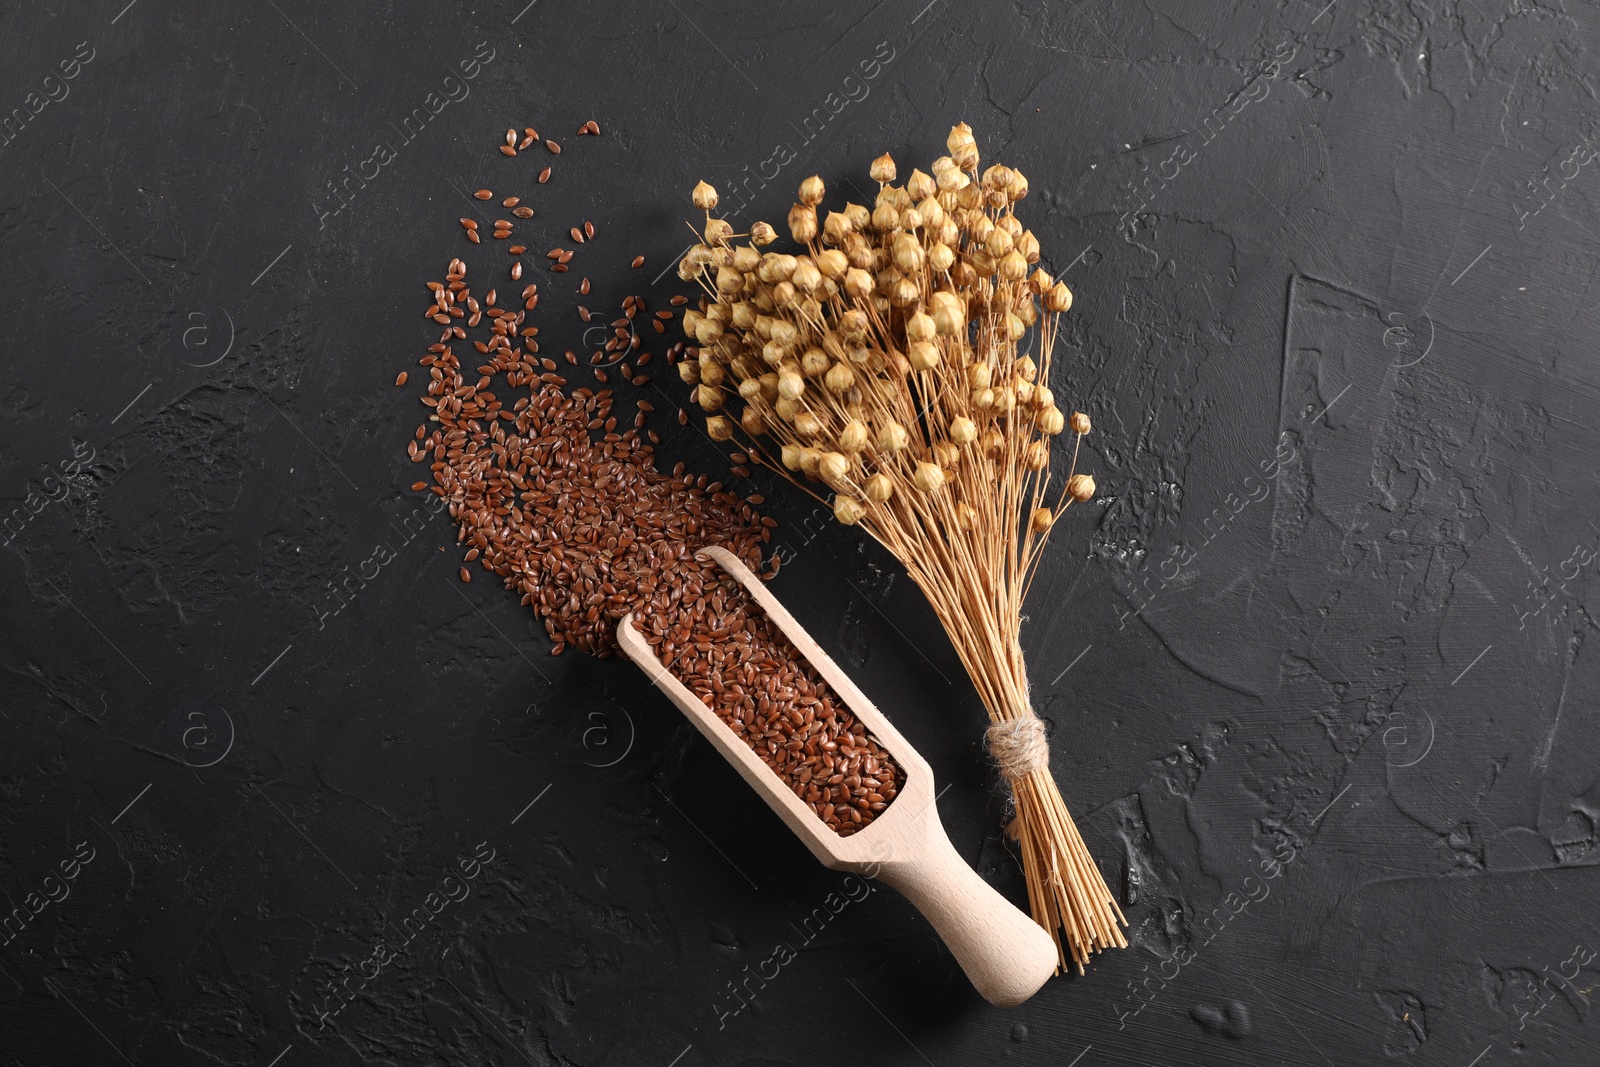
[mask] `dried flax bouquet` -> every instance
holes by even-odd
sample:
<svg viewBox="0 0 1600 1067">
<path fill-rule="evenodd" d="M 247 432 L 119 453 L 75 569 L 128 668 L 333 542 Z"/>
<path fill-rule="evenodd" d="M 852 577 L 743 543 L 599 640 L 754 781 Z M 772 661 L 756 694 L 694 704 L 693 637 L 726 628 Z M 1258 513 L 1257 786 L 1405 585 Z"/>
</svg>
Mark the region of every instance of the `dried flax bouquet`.
<svg viewBox="0 0 1600 1067">
<path fill-rule="evenodd" d="M 897 187 L 894 160 L 882 155 L 870 169 L 880 188 L 874 206 L 850 204 L 817 220 L 825 183 L 807 177 L 787 220 L 798 254 L 764 251 L 778 236 L 764 221 L 739 236 L 728 221 L 712 217 L 718 194 L 703 181 L 693 192 L 694 205 L 707 213 L 701 239 L 680 262 L 680 278 L 700 281 L 707 295 L 682 321 L 695 346 L 679 367 L 716 440 L 766 436 L 779 448 L 750 454 L 806 489 L 818 482 L 831 490 L 834 515 L 844 524 L 859 524 L 895 555 L 929 599 L 981 695 L 991 719 L 986 741 L 1013 789 L 1016 815 L 1009 831 L 1020 847 L 1034 917 L 1079 968 L 1101 948 L 1126 945 L 1123 916 L 1089 855 L 1049 771 L 1044 727 L 1033 711 L 1019 636 L 1022 604 L 1050 531 L 1069 505 L 1092 498 L 1093 479 L 1075 471 L 1078 441 L 1090 428 L 1087 415 L 1062 413 L 1048 384 L 1058 319 L 1072 304 L 1071 290 L 1037 267 L 1039 244 L 1011 212 L 1029 189 L 1020 171 L 993 165 L 979 175 L 979 153 L 971 130 L 963 123 L 948 136 L 948 154 Z M 1051 442 L 1069 426 L 1076 436 L 1068 473 L 1058 494 L 1050 493 Z"/>
</svg>

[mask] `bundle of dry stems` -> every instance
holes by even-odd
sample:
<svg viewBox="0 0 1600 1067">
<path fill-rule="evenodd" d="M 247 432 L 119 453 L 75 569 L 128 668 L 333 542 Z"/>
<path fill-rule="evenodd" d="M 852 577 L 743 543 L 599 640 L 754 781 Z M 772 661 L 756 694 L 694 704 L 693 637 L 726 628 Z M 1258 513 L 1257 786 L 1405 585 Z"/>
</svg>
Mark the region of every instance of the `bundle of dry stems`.
<svg viewBox="0 0 1600 1067">
<path fill-rule="evenodd" d="M 1075 470 L 1079 442 L 1091 425 L 1084 413 L 1063 414 L 1048 383 L 1059 318 L 1073 303 L 1070 289 L 1038 267 L 1039 243 L 1012 213 L 1029 188 L 1021 171 L 995 164 L 979 174 L 979 152 L 970 128 L 955 126 L 931 175 L 916 169 L 902 187 L 887 153 L 870 165 L 879 190 L 873 207 L 852 203 L 817 219 L 825 183 L 815 175 L 804 180 L 787 220 L 798 254 L 762 251 L 778 238 L 773 226 L 757 221 L 745 235 L 712 214 L 718 194 L 703 181 L 693 190 L 694 205 L 707 213 L 700 239 L 679 263 L 680 278 L 699 281 L 707 295 L 682 321 L 695 347 L 679 366 L 715 440 L 767 436 L 780 446 L 775 455 L 747 445 L 751 453 L 805 489 L 818 481 L 832 491 L 833 514 L 844 524 L 859 524 L 895 555 L 932 604 L 989 711 L 989 747 L 1012 786 L 1016 815 L 1008 830 L 1020 847 L 1033 915 L 1079 969 L 1099 949 L 1125 946 L 1125 920 L 1087 851 L 1050 773 L 1043 725 L 1033 711 L 1019 635 L 1022 605 L 1049 534 L 1067 507 L 1094 496 L 1094 479 Z M 1075 436 L 1068 475 L 1051 501 L 1052 438 L 1070 427 Z"/>
</svg>

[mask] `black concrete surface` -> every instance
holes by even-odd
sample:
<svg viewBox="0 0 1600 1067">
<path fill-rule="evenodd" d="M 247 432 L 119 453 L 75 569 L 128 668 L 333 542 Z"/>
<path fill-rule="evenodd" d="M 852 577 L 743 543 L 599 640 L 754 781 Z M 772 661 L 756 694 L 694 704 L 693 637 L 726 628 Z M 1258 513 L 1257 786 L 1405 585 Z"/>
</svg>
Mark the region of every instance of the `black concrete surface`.
<svg viewBox="0 0 1600 1067">
<path fill-rule="evenodd" d="M 7 295 L 0 394 L 0 906 L 0 1064 L 37 1065 L 800 1065 L 1583 1064 L 1600 1062 L 1590 1000 L 1600 978 L 1596 633 L 1599 13 L 1593 4 L 1455 2 L 877 4 L 354 4 L 56 1 L 0 10 L 0 289 Z M 1077 296 L 1053 388 L 1096 422 L 1086 458 L 1102 496 L 1071 515 L 1030 601 L 1026 645 L 1063 792 L 1129 916 L 1131 943 L 1009 1012 L 985 1006 L 912 908 L 820 868 L 634 668 L 549 652 L 540 625 L 488 576 L 462 586 L 448 518 L 419 509 L 404 445 L 423 410 L 393 379 L 432 341 L 421 286 L 466 246 L 457 223 L 480 184 L 529 198 L 532 261 L 584 218 L 601 230 L 566 276 L 536 270 L 547 348 L 580 347 L 576 281 L 589 274 L 601 308 L 634 291 L 664 304 L 697 178 L 718 184 L 743 221 L 782 220 L 799 179 L 818 172 L 843 196 L 880 151 L 924 168 L 963 119 L 986 154 L 1031 177 L 1022 215 Z M 884 554 L 758 473 L 787 563 L 774 588 L 923 751 L 948 789 L 938 808 L 959 850 L 1013 900 L 1023 887 L 1001 832 L 1006 797 L 979 748 L 983 711 L 921 598 Z M 727 465 L 661 401 L 662 458 L 722 477 Z M 493 147 L 507 125 L 556 135 L 566 151 L 505 160 Z"/>
</svg>

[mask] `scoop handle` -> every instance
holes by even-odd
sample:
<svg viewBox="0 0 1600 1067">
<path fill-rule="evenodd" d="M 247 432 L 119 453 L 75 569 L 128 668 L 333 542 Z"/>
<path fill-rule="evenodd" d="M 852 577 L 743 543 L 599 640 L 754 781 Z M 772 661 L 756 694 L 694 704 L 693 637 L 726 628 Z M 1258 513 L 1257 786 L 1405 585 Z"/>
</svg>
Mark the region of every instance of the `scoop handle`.
<svg viewBox="0 0 1600 1067">
<path fill-rule="evenodd" d="M 871 873 L 904 895 L 932 924 L 980 994 L 997 1007 L 1014 1007 L 1029 999 L 1056 972 L 1060 952 L 1047 932 L 986 882 L 957 853 L 937 820 L 927 830 L 921 846 L 913 855 L 898 857 Z"/>
</svg>

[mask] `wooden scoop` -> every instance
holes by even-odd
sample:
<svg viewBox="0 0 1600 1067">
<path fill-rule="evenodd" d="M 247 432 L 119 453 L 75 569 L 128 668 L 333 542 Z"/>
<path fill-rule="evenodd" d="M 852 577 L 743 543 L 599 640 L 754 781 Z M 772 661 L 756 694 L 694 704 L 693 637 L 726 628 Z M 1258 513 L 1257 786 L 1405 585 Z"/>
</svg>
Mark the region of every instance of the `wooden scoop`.
<svg viewBox="0 0 1600 1067">
<path fill-rule="evenodd" d="M 726 549 L 710 546 L 697 554 L 713 561 L 748 590 L 760 607 L 906 774 L 906 781 L 891 803 L 864 828 L 843 838 L 826 825 L 731 728 L 664 667 L 629 615 L 618 624 L 618 641 L 624 653 L 640 666 L 755 789 L 825 866 L 877 878 L 898 890 L 932 923 L 982 997 L 1001 1008 L 1018 1005 L 1033 995 L 1056 970 L 1059 954 L 1049 934 L 977 875 L 952 847 L 938 817 L 932 772 L 928 764 L 804 630 L 754 574 Z"/>
</svg>

